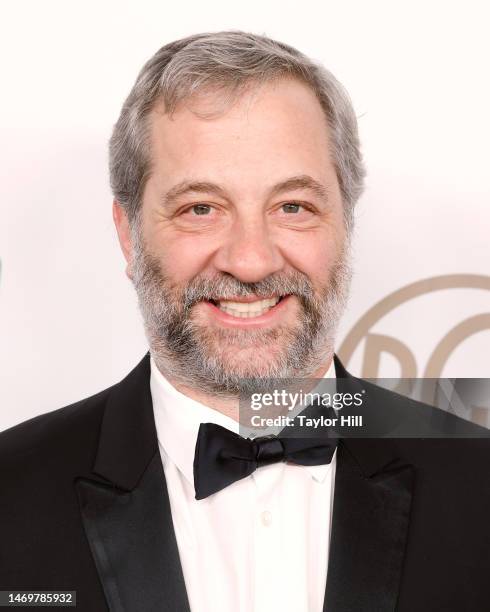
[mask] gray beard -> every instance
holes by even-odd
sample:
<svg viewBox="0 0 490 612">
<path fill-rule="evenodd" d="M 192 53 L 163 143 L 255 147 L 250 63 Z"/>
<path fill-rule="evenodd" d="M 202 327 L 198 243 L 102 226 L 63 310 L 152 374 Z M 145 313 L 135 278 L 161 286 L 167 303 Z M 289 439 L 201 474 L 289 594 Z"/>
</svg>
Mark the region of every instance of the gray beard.
<svg viewBox="0 0 490 612">
<path fill-rule="evenodd" d="M 176 383 L 212 395 L 227 398 L 269 387 L 273 379 L 307 378 L 312 376 L 333 356 L 335 333 L 347 300 L 351 276 L 350 255 L 350 242 L 347 238 L 339 258 L 332 267 L 328 284 L 318 296 L 306 275 L 297 271 L 276 273 L 256 283 L 244 283 L 228 274 L 222 273 L 212 278 L 197 276 L 185 286 L 176 285 L 169 280 L 157 258 L 150 254 L 141 239 L 139 229 L 133 230 L 133 250 L 132 273 L 151 353 L 159 370 Z M 213 300 L 252 295 L 265 298 L 274 295 L 295 295 L 299 300 L 300 313 L 295 325 L 281 326 L 270 329 L 216 329 L 199 324 L 192 318 L 192 307 L 201 300 Z M 253 359 L 234 364 L 233 356 L 246 349 L 253 350 Z M 270 350 L 276 343 L 278 348 L 268 360 L 261 358 L 261 346 Z"/>
</svg>

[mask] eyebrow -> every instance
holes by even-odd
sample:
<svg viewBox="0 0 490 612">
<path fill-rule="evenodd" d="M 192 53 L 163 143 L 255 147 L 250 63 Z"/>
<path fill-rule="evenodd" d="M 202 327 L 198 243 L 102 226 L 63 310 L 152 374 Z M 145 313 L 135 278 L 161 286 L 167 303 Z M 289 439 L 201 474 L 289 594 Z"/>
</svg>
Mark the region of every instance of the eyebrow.
<svg viewBox="0 0 490 612">
<path fill-rule="evenodd" d="M 165 193 L 162 199 L 162 204 L 167 207 L 171 206 L 182 196 L 188 193 L 212 193 L 226 198 L 226 192 L 218 185 L 214 183 L 202 181 L 182 181 Z"/>
<path fill-rule="evenodd" d="M 278 195 L 285 192 L 299 190 L 309 190 L 322 199 L 328 200 L 328 190 L 323 184 L 308 175 L 300 175 L 289 178 L 275 185 L 271 190 L 270 195 Z"/>
<path fill-rule="evenodd" d="M 203 181 L 182 181 L 166 192 L 162 199 L 163 206 L 167 207 L 171 207 L 180 197 L 189 193 L 205 193 L 214 194 L 224 198 L 227 197 L 226 191 L 219 185 L 211 182 Z M 310 191 L 320 198 L 328 201 L 328 189 L 321 183 L 308 175 L 297 175 L 289 178 L 274 185 L 269 192 L 269 197 L 279 195 L 286 192 L 293 191 L 306 190 Z"/>
</svg>

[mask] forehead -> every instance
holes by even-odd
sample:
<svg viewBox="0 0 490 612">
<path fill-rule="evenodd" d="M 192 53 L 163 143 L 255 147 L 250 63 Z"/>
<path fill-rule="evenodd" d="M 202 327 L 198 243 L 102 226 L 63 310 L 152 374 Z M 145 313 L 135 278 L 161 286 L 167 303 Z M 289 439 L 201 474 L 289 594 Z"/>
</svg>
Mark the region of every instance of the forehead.
<svg viewBox="0 0 490 612">
<path fill-rule="evenodd" d="M 292 79 L 282 79 L 252 88 L 237 98 L 232 105 L 224 110 L 218 93 L 212 91 L 197 95 L 181 104 L 172 115 L 166 114 L 162 103 L 157 104 L 150 115 L 152 173 L 162 174 L 161 180 L 165 182 L 205 176 L 210 180 L 245 180 L 268 181 L 288 175 L 311 174 L 320 180 L 333 171 L 329 130 L 324 112 L 314 92 L 309 86 Z M 211 114 L 216 107 L 222 110 Z"/>
</svg>

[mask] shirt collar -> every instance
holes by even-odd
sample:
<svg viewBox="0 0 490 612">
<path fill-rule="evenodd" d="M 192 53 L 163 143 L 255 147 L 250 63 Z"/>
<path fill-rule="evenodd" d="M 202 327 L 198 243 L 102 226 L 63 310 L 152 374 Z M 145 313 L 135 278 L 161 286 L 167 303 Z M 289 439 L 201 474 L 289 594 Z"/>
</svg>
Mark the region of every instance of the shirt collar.
<svg viewBox="0 0 490 612">
<path fill-rule="evenodd" d="M 150 386 L 158 441 L 171 461 L 175 464 L 192 486 L 194 482 L 193 471 L 193 465 L 196 441 L 200 423 L 213 423 L 239 434 L 239 426 L 238 422 L 223 414 L 187 396 L 176 389 L 164 376 L 159 370 L 152 356 L 150 360 L 151 373 L 150 378 Z M 330 468 L 330 464 L 305 467 L 316 481 L 323 482 Z M 335 378 L 335 367 L 333 360 L 323 378 Z"/>
</svg>

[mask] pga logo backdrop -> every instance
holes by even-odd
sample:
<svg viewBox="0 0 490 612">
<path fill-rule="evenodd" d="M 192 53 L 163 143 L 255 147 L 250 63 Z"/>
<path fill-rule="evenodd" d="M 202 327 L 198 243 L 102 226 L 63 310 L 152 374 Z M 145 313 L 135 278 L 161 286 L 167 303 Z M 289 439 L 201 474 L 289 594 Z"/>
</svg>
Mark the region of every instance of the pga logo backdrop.
<svg viewBox="0 0 490 612">
<path fill-rule="evenodd" d="M 440 378 L 446 376 L 445 367 L 458 351 L 464 350 L 465 341 L 477 334 L 490 330 L 490 313 L 486 309 L 490 295 L 490 277 L 476 274 L 454 274 L 427 278 L 402 287 L 377 302 L 357 321 L 346 335 L 338 351 L 340 357 L 346 366 L 364 378 L 385 378 L 389 377 L 410 378 Z M 483 292 L 483 300 L 479 299 L 478 292 Z"/>
</svg>

